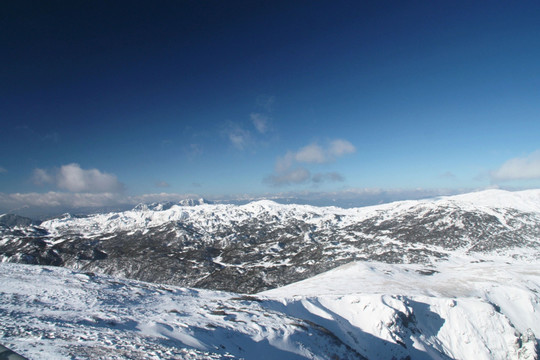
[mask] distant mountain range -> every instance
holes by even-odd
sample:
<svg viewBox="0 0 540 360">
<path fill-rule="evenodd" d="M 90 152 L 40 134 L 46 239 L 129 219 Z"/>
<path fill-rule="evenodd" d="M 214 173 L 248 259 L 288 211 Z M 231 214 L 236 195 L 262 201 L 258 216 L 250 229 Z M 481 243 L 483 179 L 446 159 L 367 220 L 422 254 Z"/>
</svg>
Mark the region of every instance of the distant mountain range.
<svg viewBox="0 0 540 360">
<path fill-rule="evenodd" d="M 422 264 L 428 273 L 433 264 L 454 254 L 503 254 L 507 256 L 538 258 L 540 254 L 540 189 L 515 192 L 488 190 L 475 193 L 424 200 L 405 201 L 369 207 L 348 209 L 302 205 L 284 205 L 265 200 L 242 205 L 211 204 L 202 200 L 177 203 L 142 204 L 129 211 L 103 213 L 85 216 L 66 215 L 39 223 L 12 215 L 0 216 L 0 255 L 3 262 L 62 266 L 74 269 L 160 283 L 247 293 L 256 293 L 308 278 L 352 261 L 375 261 L 393 264 Z"/>
</svg>

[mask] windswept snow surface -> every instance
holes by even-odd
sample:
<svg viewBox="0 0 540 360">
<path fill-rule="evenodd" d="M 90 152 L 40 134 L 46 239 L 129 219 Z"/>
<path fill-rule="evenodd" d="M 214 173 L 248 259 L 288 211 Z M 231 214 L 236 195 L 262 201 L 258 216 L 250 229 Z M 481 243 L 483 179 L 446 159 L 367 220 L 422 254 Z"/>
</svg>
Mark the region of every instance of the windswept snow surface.
<svg viewBox="0 0 540 360">
<path fill-rule="evenodd" d="M 227 359 L 231 358 L 260 359 L 364 359 L 357 352 L 321 327 L 275 310 L 256 298 L 223 292 L 166 286 L 75 272 L 62 268 L 0 263 L 0 341 L 9 348 L 31 359 Z"/>
<path fill-rule="evenodd" d="M 537 359 L 540 330 L 540 267 L 538 262 L 522 261 L 504 257 L 457 257 L 429 266 L 414 264 L 389 264 L 374 262 L 361 262 L 351 263 L 311 278 L 279 288 L 263 292 L 258 295 L 275 299 L 278 304 L 274 309 L 323 325 L 362 354 L 371 359 L 411 358 L 416 359 Z"/>
<path fill-rule="evenodd" d="M 537 359 L 540 328 L 540 269 L 537 263 L 518 261 L 508 264 L 509 258 L 454 258 L 428 268 L 414 264 L 353 263 L 306 280 L 254 296 L 160 285 L 76 272 L 69 269 L 4 263 L 0 265 L 0 342 L 31 359 L 363 359 Z"/>
</svg>

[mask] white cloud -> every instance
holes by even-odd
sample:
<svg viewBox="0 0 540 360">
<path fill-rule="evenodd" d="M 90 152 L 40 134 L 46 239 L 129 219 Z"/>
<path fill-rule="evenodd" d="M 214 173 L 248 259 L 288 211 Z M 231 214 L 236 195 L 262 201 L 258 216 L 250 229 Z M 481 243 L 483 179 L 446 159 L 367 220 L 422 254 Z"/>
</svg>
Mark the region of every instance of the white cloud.
<svg viewBox="0 0 540 360">
<path fill-rule="evenodd" d="M 7 170 L 3 167 L 0 166 L 0 173 L 7 173 Z"/>
<path fill-rule="evenodd" d="M 0 193 L 0 206 L 3 208 L 15 207 L 19 208 L 23 207 L 38 208 L 61 207 L 77 208 L 82 207 L 96 207 L 117 204 L 121 198 L 120 194 L 112 193 L 103 193 L 99 194 L 91 193 L 75 193 L 55 192 L 51 191 L 46 193 L 18 193 L 8 194 Z"/>
<path fill-rule="evenodd" d="M 267 132 L 268 131 L 269 123 L 269 117 L 263 114 L 259 113 L 250 113 L 250 118 L 254 126 L 259 133 L 263 134 Z"/>
<path fill-rule="evenodd" d="M 40 185 L 50 184 L 54 182 L 54 178 L 44 169 L 36 168 L 33 173 L 32 180 L 35 184 Z"/>
<path fill-rule="evenodd" d="M 122 193 L 76 193 L 51 191 L 46 193 L 0 193 L 0 212 L 13 212 L 30 216 L 54 215 L 68 211 L 83 211 L 94 208 L 114 207 L 120 209 L 126 209 L 141 203 L 166 202 L 175 202 L 185 199 L 201 198 L 199 194 L 154 193 L 135 196 L 129 196 Z M 373 205 L 393 201 L 418 199 L 444 195 L 450 195 L 480 190 L 482 189 L 424 189 L 420 188 L 414 189 L 351 188 L 335 192 L 324 192 L 302 191 L 275 193 L 257 196 L 252 195 L 224 196 L 216 200 L 225 202 L 242 200 L 249 201 L 264 199 L 284 199 L 288 202 L 305 203 L 316 205 L 335 205 L 344 207 Z M 292 171 L 286 176 L 278 177 L 273 175 L 264 180 L 271 185 L 279 185 L 279 182 L 294 181 L 308 182 L 310 175 L 307 169 L 300 168 Z"/>
<path fill-rule="evenodd" d="M 255 129 L 253 129 L 245 123 L 225 122 L 221 135 L 225 135 L 234 147 L 240 150 L 244 150 L 257 144 L 259 140 L 265 136 L 271 129 L 271 118 L 269 114 L 274 101 L 274 97 L 261 97 L 257 99 L 257 106 L 267 111 L 251 112 L 249 116 L 251 124 Z"/>
<path fill-rule="evenodd" d="M 59 213 L 87 208 L 99 208 L 113 206 L 123 206 L 130 207 L 140 203 L 145 203 L 175 201 L 186 199 L 200 198 L 200 196 L 195 194 L 185 194 L 163 193 L 145 194 L 137 196 L 127 196 L 121 193 L 79 193 L 51 191 L 46 193 L 0 193 L 0 212 L 12 212 L 36 215 Z"/>
<path fill-rule="evenodd" d="M 490 173 L 492 180 L 499 181 L 519 180 L 540 179 L 540 150 L 538 150 L 526 156 L 513 158 L 505 162 L 501 167 Z"/>
<path fill-rule="evenodd" d="M 52 184 L 62 190 L 79 193 L 113 193 L 123 191 L 123 184 L 119 182 L 116 176 L 111 174 L 101 172 L 97 169 L 90 169 L 86 170 L 81 168 L 79 164 L 73 163 L 72 164 L 64 165 L 59 169 L 53 172 L 38 168 L 34 170 L 33 177 L 33 182 L 39 185 Z"/>
<path fill-rule="evenodd" d="M 280 173 L 286 172 L 287 171 L 291 168 L 294 163 L 295 159 L 295 153 L 289 151 L 282 157 L 278 157 L 276 161 L 275 168 L 275 172 Z"/>
<path fill-rule="evenodd" d="M 348 154 L 353 153 L 357 150 L 356 149 L 349 141 L 341 139 L 338 139 L 331 142 L 328 151 L 329 155 L 333 157 L 339 157 Z"/>
<path fill-rule="evenodd" d="M 240 150 L 244 150 L 252 141 L 252 137 L 250 132 L 246 130 L 236 126 L 232 126 L 225 132 L 228 138 L 234 147 Z"/>
<path fill-rule="evenodd" d="M 104 193 L 105 192 L 117 192 L 123 190 L 123 185 L 118 181 L 116 176 L 108 173 L 103 173 L 97 169 L 84 170 L 77 163 L 72 163 L 61 167 L 56 179 L 58 188 L 74 192 Z"/>
<path fill-rule="evenodd" d="M 328 161 L 328 157 L 323 148 L 316 144 L 311 144 L 304 147 L 298 151 L 295 155 L 295 160 L 299 162 L 306 163 L 323 163 Z"/>
<path fill-rule="evenodd" d="M 335 161 L 339 157 L 356 152 L 356 149 L 349 141 L 341 139 L 332 140 L 325 148 L 315 143 L 311 144 L 304 147 L 294 154 L 294 158 L 297 162 L 306 163 L 326 163 Z"/>
<path fill-rule="evenodd" d="M 308 170 L 303 167 L 294 167 L 299 164 L 321 164 L 333 162 L 339 157 L 355 152 L 356 149 L 349 141 L 341 139 L 337 139 L 328 143 L 326 147 L 313 143 L 301 148 L 296 152 L 289 151 L 283 156 L 276 159 L 274 174 L 264 179 L 264 182 L 273 185 L 286 185 L 305 182 L 310 178 L 314 183 L 343 181 L 343 176 L 335 172 L 315 174 L 312 178 Z"/>
<path fill-rule="evenodd" d="M 299 168 L 292 169 L 276 174 L 271 175 L 264 179 L 264 182 L 270 185 L 275 186 L 303 183 L 310 179 L 311 175 L 309 171 L 302 167 L 297 167 Z"/>
<path fill-rule="evenodd" d="M 410 189 L 390 188 L 351 188 L 333 192 L 301 191 L 295 191 L 276 193 L 260 198 L 268 198 L 289 203 L 301 203 L 324 206 L 332 205 L 344 207 L 356 207 L 380 204 L 395 201 L 420 199 L 431 198 L 444 195 L 452 195 L 474 191 L 482 190 L 483 189 L 463 188 L 459 189 L 439 188 L 433 188 L 429 189 L 423 188 Z"/>
</svg>

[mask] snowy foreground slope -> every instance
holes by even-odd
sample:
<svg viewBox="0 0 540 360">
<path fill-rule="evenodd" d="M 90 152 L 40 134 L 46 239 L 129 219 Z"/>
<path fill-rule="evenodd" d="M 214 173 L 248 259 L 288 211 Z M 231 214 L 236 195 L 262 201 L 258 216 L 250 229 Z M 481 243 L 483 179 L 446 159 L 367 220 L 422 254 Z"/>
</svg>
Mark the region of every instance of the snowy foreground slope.
<svg viewBox="0 0 540 360">
<path fill-rule="evenodd" d="M 510 258 L 482 256 L 472 257 L 456 256 L 446 261 L 434 264 L 429 269 L 417 264 L 389 264 L 369 262 L 351 263 L 312 278 L 280 288 L 264 292 L 259 295 L 282 301 L 289 314 L 318 321 L 346 341 L 359 344 L 363 355 L 373 359 L 394 357 L 388 351 L 385 342 L 396 343 L 403 345 L 395 358 L 401 358 L 407 354 L 414 358 L 496 359 L 517 358 L 538 358 L 538 339 L 540 332 L 540 262 L 518 261 Z"/>
<path fill-rule="evenodd" d="M 499 257 L 456 256 L 446 261 L 433 264 L 429 269 L 415 264 L 387 264 L 376 262 L 355 262 L 295 284 L 249 296 L 223 292 L 173 287 L 83 273 L 62 268 L 0 263 L 0 342 L 31 359 L 311 359 L 538 359 L 538 335 L 540 331 L 540 267 L 538 262 Z"/>
<path fill-rule="evenodd" d="M 346 359 L 363 359 L 360 355 L 326 330 L 316 325 L 271 309 L 267 303 L 230 293 L 174 287 L 74 272 L 68 269 L 14 264 L 0 264 L 0 341 L 9 348 L 31 359 L 222 359 L 235 358 L 258 359 Z"/>
</svg>

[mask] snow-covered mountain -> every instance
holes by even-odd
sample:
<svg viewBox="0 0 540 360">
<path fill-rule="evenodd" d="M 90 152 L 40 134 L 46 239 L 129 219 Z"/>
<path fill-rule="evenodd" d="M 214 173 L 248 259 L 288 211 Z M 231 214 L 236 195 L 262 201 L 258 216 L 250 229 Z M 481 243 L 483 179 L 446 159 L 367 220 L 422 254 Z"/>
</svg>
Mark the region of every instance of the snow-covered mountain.
<svg viewBox="0 0 540 360">
<path fill-rule="evenodd" d="M 278 204 L 270 201 L 260 201 L 240 206 L 203 203 L 141 205 L 130 211 L 83 216 L 67 215 L 39 223 L 11 215 L 0 218 L 0 342 L 30 359 L 278 359 L 536 359 L 540 358 L 540 189 L 518 192 L 490 191 L 419 201 L 408 201 L 363 208 L 349 209 Z M 205 288 L 209 290 L 180 287 L 175 285 Z M 149 280 L 144 282 L 124 278 Z"/>
<path fill-rule="evenodd" d="M 39 224 L 16 223 L 11 226 L 0 223 L 0 252 L 2 261 L 60 266 L 154 282 L 249 293 L 254 293 L 302 280 L 352 261 L 375 261 L 393 264 L 423 264 L 428 269 L 433 264 L 454 254 L 498 254 L 534 258 L 539 258 L 540 230 L 540 190 L 513 192 L 490 190 L 476 193 L 418 201 L 407 201 L 362 208 L 347 209 L 301 205 L 281 205 L 271 201 L 259 201 L 243 205 L 208 204 L 203 201 L 186 204 L 164 204 L 140 205 L 130 211 L 75 217 L 68 214 Z"/>
</svg>

